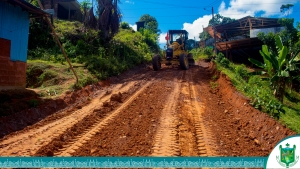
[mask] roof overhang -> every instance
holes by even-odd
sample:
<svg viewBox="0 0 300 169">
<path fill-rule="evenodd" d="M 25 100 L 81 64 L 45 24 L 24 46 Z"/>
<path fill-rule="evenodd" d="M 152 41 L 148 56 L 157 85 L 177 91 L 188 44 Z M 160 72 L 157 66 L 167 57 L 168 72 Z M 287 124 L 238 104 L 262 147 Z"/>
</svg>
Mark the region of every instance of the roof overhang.
<svg viewBox="0 0 300 169">
<path fill-rule="evenodd" d="M 220 42 L 216 43 L 216 46 L 219 51 L 233 50 L 238 49 L 249 48 L 253 47 L 257 47 L 263 45 L 262 41 L 261 41 L 257 38 L 247 38 L 243 39 L 230 41 Z"/>
<path fill-rule="evenodd" d="M 278 22 L 278 18 L 265 18 L 259 17 L 259 18 L 248 16 L 243 18 L 242 18 L 226 24 L 211 26 L 204 28 L 213 38 L 214 36 L 214 31 L 215 29 L 217 38 L 222 39 L 221 34 L 225 35 L 226 33 L 230 32 L 234 32 L 235 34 L 239 34 L 239 32 L 251 31 L 249 30 L 252 29 L 268 28 L 275 27 L 281 27 L 281 26 Z"/>
<path fill-rule="evenodd" d="M 0 0 L 1 1 L 8 3 L 12 5 L 21 7 L 22 9 L 26 11 L 31 15 L 28 16 L 33 17 L 42 17 L 47 15 L 49 14 L 45 12 L 39 8 L 38 8 L 35 6 L 23 0 Z"/>
<path fill-rule="evenodd" d="M 71 10 L 79 10 L 80 12 L 80 5 L 78 1 L 76 0 L 61 0 L 57 2 L 59 3 L 57 4 L 59 4 L 63 7 L 68 10 L 70 9 Z"/>
</svg>

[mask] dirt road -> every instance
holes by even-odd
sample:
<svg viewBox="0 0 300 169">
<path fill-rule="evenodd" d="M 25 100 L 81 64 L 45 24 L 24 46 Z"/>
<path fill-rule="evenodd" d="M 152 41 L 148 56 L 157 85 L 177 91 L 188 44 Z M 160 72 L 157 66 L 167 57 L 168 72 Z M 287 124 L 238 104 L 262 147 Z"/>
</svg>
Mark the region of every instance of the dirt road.
<svg viewBox="0 0 300 169">
<path fill-rule="evenodd" d="M 96 88 L 92 85 L 88 88 L 94 92 L 88 94 L 76 95 L 80 100 L 21 130 L 7 134 L 0 140 L 0 156 L 7 156 L 267 156 L 279 140 L 295 133 L 286 128 L 265 114 L 253 108 L 248 104 L 249 100 L 235 90 L 226 76 L 217 72 L 211 63 L 201 62 L 186 71 L 181 70 L 177 67 L 164 67 L 159 71 L 154 71 L 149 67 L 140 67 L 128 72 L 117 78 L 112 78 L 109 83 Z M 40 107 L 38 113 L 48 108 Z M 65 100 L 72 99 L 74 95 L 64 98 Z"/>
</svg>

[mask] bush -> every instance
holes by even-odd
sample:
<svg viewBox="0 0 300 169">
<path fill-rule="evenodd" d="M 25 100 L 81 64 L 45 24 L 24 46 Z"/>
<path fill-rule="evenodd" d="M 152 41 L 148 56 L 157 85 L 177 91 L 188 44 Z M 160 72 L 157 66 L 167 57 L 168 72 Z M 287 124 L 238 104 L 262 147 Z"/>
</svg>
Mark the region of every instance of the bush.
<svg viewBox="0 0 300 169">
<path fill-rule="evenodd" d="M 212 56 L 213 52 L 213 49 L 208 47 L 205 47 L 203 51 L 204 54 L 208 56 Z"/>
<path fill-rule="evenodd" d="M 220 63 L 223 58 L 224 58 L 224 54 L 220 52 L 219 54 L 218 52 L 218 56 L 217 54 L 215 61 L 216 59 L 216 62 Z"/>
<path fill-rule="evenodd" d="M 111 76 L 115 76 L 139 64 L 151 61 L 154 52 L 156 53 L 160 52 L 157 42 L 157 34 L 153 33 L 146 29 L 141 32 L 135 32 L 130 29 L 121 29 L 113 38 L 110 42 L 105 42 L 98 36 L 99 32 L 92 29 L 82 29 L 82 24 L 78 22 L 74 22 L 55 20 L 56 31 L 68 57 L 73 62 L 80 63 L 84 63 L 90 71 L 99 79 L 105 79 Z M 54 47 L 47 48 L 47 46 L 33 48 L 29 52 L 29 59 L 38 59 L 55 62 L 58 62 L 62 64 L 66 61 L 60 48 L 57 45 Z M 47 73 L 38 79 L 42 81 L 45 78 L 51 78 Z M 40 43 L 44 43 L 42 40 Z"/>
<path fill-rule="evenodd" d="M 245 80 L 247 80 L 249 76 L 247 68 L 244 64 L 240 64 L 242 65 L 236 65 L 234 68 L 235 72 Z"/>
<path fill-rule="evenodd" d="M 86 76 L 85 78 L 79 79 L 78 83 L 74 84 L 72 88 L 77 89 L 81 89 L 81 88 L 86 86 L 89 85 L 96 83 L 98 80 L 95 78 L 91 76 Z"/>
<path fill-rule="evenodd" d="M 38 82 L 41 84 L 45 81 L 49 80 L 56 77 L 57 75 L 57 73 L 51 70 L 46 70 L 48 71 L 44 71 L 38 78 Z"/>
<path fill-rule="evenodd" d="M 248 79 L 248 84 L 251 86 L 257 85 L 258 86 L 262 86 L 262 82 L 261 78 L 257 75 L 253 75 L 255 76 L 250 76 L 249 81 Z"/>
<path fill-rule="evenodd" d="M 50 67 L 48 65 L 41 63 L 39 63 L 34 65 L 28 64 L 26 71 L 26 87 L 32 87 L 30 86 L 37 87 L 41 85 L 41 79 L 40 77 L 43 73 L 43 77 L 47 76 L 49 76 L 44 74 L 44 71 L 45 70 Z"/>
<path fill-rule="evenodd" d="M 211 59 L 212 55 L 212 51 L 213 51 L 211 48 L 207 47 L 205 48 L 195 48 L 190 51 L 191 54 L 192 52 L 192 54 L 194 58 L 194 59 L 198 60 L 203 59 Z"/>
<path fill-rule="evenodd" d="M 230 62 L 227 58 L 223 57 L 220 62 L 221 65 L 226 68 L 230 68 L 229 67 Z"/>
</svg>

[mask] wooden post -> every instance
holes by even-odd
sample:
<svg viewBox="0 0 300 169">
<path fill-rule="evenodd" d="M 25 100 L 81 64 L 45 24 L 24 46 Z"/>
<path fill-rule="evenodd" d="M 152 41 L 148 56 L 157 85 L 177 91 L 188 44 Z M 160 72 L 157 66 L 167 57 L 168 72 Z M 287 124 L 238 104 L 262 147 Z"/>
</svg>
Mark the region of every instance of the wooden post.
<svg viewBox="0 0 300 169">
<path fill-rule="evenodd" d="M 228 46 L 226 42 L 226 58 L 228 58 Z"/>
<path fill-rule="evenodd" d="M 69 60 L 62 45 L 61 44 L 55 31 L 51 23 L 52 22 L 50 22 L 48 17 L 45 17 L 47 22 L 48 22 L 49 25 L 52 31 L 53 35 L 55 38 L 63 53 L 63 54 L 67 61 L 70 67 L 76 78 L 76 84 L 78 81 L 78 77 Z"/>
<path fill-rule="evenodd" d="M 62 45 L 61 44 L 55 31 L 52 24 L 51 23 L 48 17 L 46 15 L 45 18 L 52 31 L 53 35 L 62 51 L 64 56 L 66 59 L 69 65 L 69 66 L 71 69 L 76 78 L 76 83 L 78 83 L 78 77 L 74 69 L 73 70 L 73 65 L 72 67 L 71 63 L 68 58 Z M 41 0 L 38 0 L 38 2 L 40 6 L 40 8 L 43 10 L 44 9 L 40 1 Z"/>
<path fill-rule="evenodd" d="M 214 35 L 214 47 L 215 45 L 214 50 L 214 54 L 216 57 L 217 52 L 216 47 L 216 34 L 215 25 L 214 21 L 215 23 L 214 18 L 214 10 L 212 6 L 212 17 L 213 25 L 213 29 L 214 33 L 213 31 Z"/>
</svg>

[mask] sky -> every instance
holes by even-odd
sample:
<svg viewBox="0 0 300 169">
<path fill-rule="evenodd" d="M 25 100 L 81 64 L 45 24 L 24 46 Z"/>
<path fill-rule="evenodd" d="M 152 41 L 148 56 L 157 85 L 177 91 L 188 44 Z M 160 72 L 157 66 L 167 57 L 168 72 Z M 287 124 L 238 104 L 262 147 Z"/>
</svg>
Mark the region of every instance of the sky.
<svg viewBox="0 0 300 169">
<path fill-rule="evenodd" d="M 212 8 L 214 11 L 214 15 L 218 13 L 224 16 L 237 19 L 247 16 L 279 18 L 294 18 L 295 22 L 300 22 L 300 0 L 222 0 L 157 0 L 120 0 L 121 2 L 119 5 L 122 15 L 122 21 L 127 22 L 136 30 L 136 23 L 143 14 L 148 14 L 156 18 L 161 32 L 159 40 L 159 43 L 161 47 L 165 45 L 166 41 L 165 40 L 166 32 L 172 29 L 187 30 L 189 33 L 189 38 L 199 40 L 199 33 L 203 32 L 203 27 L 207 27 L 209 21 L 212 17 Z M 294 6 L 288 11 L 284 13 L 280 12 L 280 8 L 282 4 L 294 4 Z"/>
</svg>

